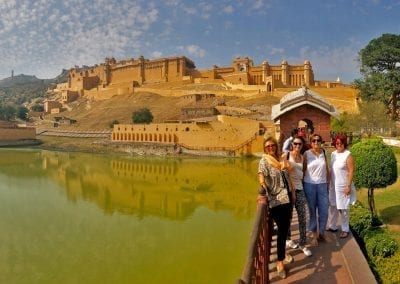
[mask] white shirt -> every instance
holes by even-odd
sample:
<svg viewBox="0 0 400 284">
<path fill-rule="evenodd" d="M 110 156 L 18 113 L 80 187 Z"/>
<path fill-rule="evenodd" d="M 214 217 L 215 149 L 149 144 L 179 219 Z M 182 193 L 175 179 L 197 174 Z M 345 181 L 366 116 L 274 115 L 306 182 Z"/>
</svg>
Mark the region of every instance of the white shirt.
<svg viewBox="0 0 400 284">
<path fill-rule="evenodd" d="M 303 188 L 303 182 L 302 184 L 303 176 L 303 158 L 301 155 L 301 161 L 297 163 L 292 155 L 290 155 L 289 159 L 288 163 L 289 162 L 292 169 L 289 173 L 291 179 L 296 190 L 302 190 Z"/>
<path fill-rule="evenodd" d="M 322 148 L 320 153 L 318 157 L 313 153 L 311 149 L 306 151 L 304 154 L 306 156 L 307 162 L 307 167 L 305 172 L 304 181 L 305 182 L 313 184 L 318 184 L 327 183 L 326 159 Z"/>
</svg>

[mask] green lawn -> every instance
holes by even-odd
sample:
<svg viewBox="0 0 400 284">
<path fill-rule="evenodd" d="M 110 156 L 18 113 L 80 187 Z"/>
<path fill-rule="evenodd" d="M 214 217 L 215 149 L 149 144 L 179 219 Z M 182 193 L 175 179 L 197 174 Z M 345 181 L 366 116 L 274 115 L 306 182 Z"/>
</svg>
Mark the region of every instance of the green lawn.
<svg viewBox="0 0 400 284">
<path fill-rule="evenodd" d="M 379 217 L 389 229 L 393 233 L 393 237 L 396 238 L 400 245 L 400 178 L 398 178 L 395 184 L 391 185 L 386 188 L 375 189 L 374 191 L 375 203 L 376 209 Z M 368 193 L 367 189 L 363 188 L 358 190 L 357 195 L 358 200 L 362 202 L 362 204 L 368 209 Z M 398 173 L 400 173 L 400 150 L 394 149 L 396 156 L 398 168 Z"/>
</svg>

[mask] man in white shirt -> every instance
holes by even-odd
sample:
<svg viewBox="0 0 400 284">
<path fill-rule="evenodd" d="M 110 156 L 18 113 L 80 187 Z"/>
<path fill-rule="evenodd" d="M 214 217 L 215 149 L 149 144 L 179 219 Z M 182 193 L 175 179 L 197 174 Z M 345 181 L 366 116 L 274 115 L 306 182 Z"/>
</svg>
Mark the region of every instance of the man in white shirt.
<svg viewBox="0 0 400 284">
<path fill-rule="evenodd" d="M 282 148 L 282 153 L 286 153 L 290 151 L 291 149 L 291 145 L 294 138 L 298 133 L 298 129 L 297 128 L 293 128 L 291 132 L 291 136 L 284 141 Z"/>
</svg>

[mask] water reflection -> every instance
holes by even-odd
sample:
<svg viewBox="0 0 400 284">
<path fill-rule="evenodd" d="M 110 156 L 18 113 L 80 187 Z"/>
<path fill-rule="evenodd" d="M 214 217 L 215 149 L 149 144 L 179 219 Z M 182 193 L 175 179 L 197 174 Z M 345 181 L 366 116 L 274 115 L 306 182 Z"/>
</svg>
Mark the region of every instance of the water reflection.
<svg viewBox="0 0 400 284">
<path fill-rule="evenodd" d="M 254 195 L 256 188 L 256 171 L 257 161 L 249 159 L 198 159 L 194 158 L 178 159 L 144 158 L 123 157 L 43 151 L 39 152 L 17 151 L 1 151 L 0 169 L 5 174 L 22 176 L 49 177 L 65 189 L 66 196 L 72 203 L 81 199 L 95 203 L 100 208 L 107 214 L 119 213 L 126 214 L 132 214 L 140 218 L 150 215 L 182 220 L 191 216 L 197 207 L 205 206 L 213 210 L 228 210 L 233 212 L 237 217 L 246 218 L 254 212 Z"/>
</svg>

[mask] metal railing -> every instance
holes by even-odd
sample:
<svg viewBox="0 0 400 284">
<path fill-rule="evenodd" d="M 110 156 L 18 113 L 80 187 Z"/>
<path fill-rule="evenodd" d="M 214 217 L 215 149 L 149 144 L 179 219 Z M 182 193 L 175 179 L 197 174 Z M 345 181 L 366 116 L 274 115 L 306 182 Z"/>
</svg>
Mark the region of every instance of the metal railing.
<svg viewBox="0 0 400 284">
<path fill-rule="evenodd" d="M 236 284 L 264 284 L 269 283 L 269 267 L 270 251 L 272 236 L 272 220 L 269 216 L 268 211 L 267 204 L 262 203 L 258 203 L 257 207 L 256 216 L 251 235 L 247 259 L 243 270 L 241 278 L 237 280 Z"/>
</svg>

